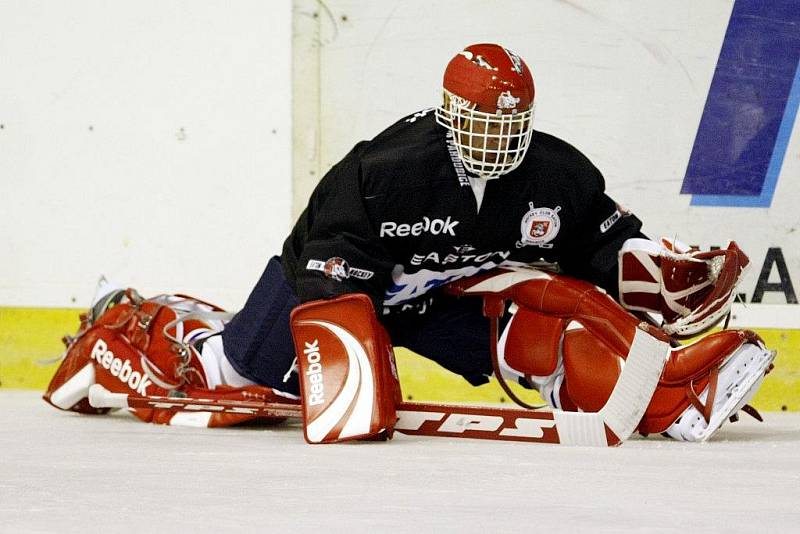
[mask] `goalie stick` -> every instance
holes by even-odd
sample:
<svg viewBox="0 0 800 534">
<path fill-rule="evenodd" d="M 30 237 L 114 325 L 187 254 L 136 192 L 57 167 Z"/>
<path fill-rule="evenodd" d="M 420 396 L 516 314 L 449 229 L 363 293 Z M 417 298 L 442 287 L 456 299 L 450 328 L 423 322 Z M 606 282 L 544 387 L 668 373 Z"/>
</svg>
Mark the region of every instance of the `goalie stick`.
<svg viewBox="0 0 800 534">
<path fill-rule="evenodd" d="M 637 331 L 620 377 L 606 405 L 597 413 L 528 410 L 413 402 L 402 402 L 397 405 L 398 420 L 394 430 L 404 434 L 441 437 L 451 437 L 589 446 L 617 446 L 629 438 L 636 428 L 652 397 L 669 353 L 669 345 L 642 331 Z M 244 401 L 176 397 L 144 397 L 111 392 L 99 384 L 93 384 L 89 391 L 89 403 L 96 408 L 142 408 L 181 411 L 247 414 L 269 417 L 302 417 L 302 408 L 298 405 Z"/>
<path fill-rule="evenodd" d="M 302 416 L 299 406 L 294 404 L 268 403 L 256 401 L 243 401 L 227 399 L 213 399 L 161 396 L 138 396 L 112 392 L 99 384 L 93 384 L 89 389 L 89 402 L 92 407 L 99 407 L 117 409 L 156 409 L 176 411 L 203 412 L 213 412 L 261 416 L 266 417 L 298 417 Z"/>
</svg>

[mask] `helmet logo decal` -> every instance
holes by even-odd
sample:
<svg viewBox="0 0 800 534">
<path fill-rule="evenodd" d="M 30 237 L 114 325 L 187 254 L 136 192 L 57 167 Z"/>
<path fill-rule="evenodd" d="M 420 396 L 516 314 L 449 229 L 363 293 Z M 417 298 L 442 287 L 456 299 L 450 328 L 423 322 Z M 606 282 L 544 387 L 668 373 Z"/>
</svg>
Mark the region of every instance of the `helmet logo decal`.
<svg viewBox="0 0 800 534">
<path fill-rule="evenodd" d="M 512 64 L 512 69 L 518 74 L 522 74 L 522 61 L 520 57 L 513 52 L 509 50 L 504 48 L 504 50 L 508 56 Z"/>
<path fill-rule="evenodd" d="M 480 67 L 490 70 L 497 71 L 497 67 L 492 66 L 483 56 L 479 55 L 475 55 L 471 52 L 466 50 L 459 53 L 468 60 L 472 62 Z"/>
<path fill-rule="evenodd" d="M 516 108 L 520 100 L 521 99 L 513 96 L 510 91 L 503 91 L 498 97 L 497 104 L 497 108 L 501 110 L 504 109 L 512 109 Z"/>
<path fill-rule="evenodd" d="M 553 209 L 545 207 L 539 208 L 535 208 L 533 202 L 529 202 L 529 210 L 523 217 L 521 223 L 521 240 L 516 243 L 516 248 L 521 248 L 528 245 L 537 246 L 543 248 L 551 248 L 554 246 L 550 242 L 556 237 L 560 229 L 560 218 L 558 214 L 561 209 L 560 205 Z"/>
<path fill-rule="evenodd" d="M 492 66 L 483 56 L 479 55 L 478 54 L 475 58 L 474 62 L 479 66 L 488 70 L 498 70 L 497 68 Z"/>
</svg>

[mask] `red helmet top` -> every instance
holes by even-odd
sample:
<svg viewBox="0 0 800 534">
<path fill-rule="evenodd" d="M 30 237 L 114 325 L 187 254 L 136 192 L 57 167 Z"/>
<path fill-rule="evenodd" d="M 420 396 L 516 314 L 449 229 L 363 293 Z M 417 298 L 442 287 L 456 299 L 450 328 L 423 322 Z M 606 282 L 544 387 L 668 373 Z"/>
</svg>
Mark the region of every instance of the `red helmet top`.
<svg viewBox="0 0 800 534">
<path fill-rule="evenodd" d="M 467 47 L 450 61 L 444 73 L 443 86 L 446 90 L 477 105 L 477 111 L 489 113 L 509 113 L 528 110 L 533 104 L 535 92 L 534 83 L 530 70 L 522 59 L 514 53 L 496 44 L 475 44 Z"/>
<path fill-rule="evenodd" d="M 533 133 L 532 124 L 535 93 L 533 79 L 529 69 L 521 58 L 512 52 L 496 44 L 475 44 L 467 47 L 450 61 L 445 71 L 443 83 L 444 93 L 443 104 L 437 110 L 437 122 L 448 129 L 448 142 L 453 144 L 466 170 L 482 178 L 489 179 L 499 177 L 512 171 L 520 165 L 530 145 Z"/>
</svg>

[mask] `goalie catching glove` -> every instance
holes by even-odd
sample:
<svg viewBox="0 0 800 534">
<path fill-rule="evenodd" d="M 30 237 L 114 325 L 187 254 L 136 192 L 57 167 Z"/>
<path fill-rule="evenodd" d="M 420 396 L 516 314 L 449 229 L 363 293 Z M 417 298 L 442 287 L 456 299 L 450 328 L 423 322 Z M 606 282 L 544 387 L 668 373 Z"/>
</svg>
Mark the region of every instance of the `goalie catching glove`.
<svg viewBox="0 0 800 534">
<path fill-rule="evenodd" d="M 749 263 L 749 259 L 733 240 L 723 249 L 706 252 L 696 251 L 677 241 L 662 239 L 661 244 L 645 239 L 634 238 L 626 241 L 619 253 L 619 300 L 626 309 L 660 314 L 663 318 L 663 330 L 671 335 L 682 337 L 695 335 L 712 327 L 728 313 L 735 297 L 735 289 Z"/>
<path fill-rule="evenodd" d="M 105 414 L 109 408 L 94 408 L 89 402 L 89 388 L 95 383 L 114 393 L 124 393 L 139 397 L 161 397 L 172 396 L 214 399 L 274 402 L 293 402 L 274 390 L 258 385 L 232 387 L 212 383 L 207 376 L 206 369 L 220 364 L 199 351 L 199 345 L 204 342 L 211 346 L 230 315 L 218 307 L 185 295 L 163 295 L 144 300 L 134 289 L 107 291 L 87 313 L 81 315 L 81 325 L 77 335 L 63 338 L 67 347 L 62 360 L 44 395 L 44 400 L 59 409 L 92 414 Z M 173 410 L 132 408 L 131 412 L 142 421 L 162 424 L 215 427 L 232 425 L 258 418 L 248 414 L 197 412 L 177 412 Z M 272 423 L 283 419 L 266 419 Z"/>
</svg>

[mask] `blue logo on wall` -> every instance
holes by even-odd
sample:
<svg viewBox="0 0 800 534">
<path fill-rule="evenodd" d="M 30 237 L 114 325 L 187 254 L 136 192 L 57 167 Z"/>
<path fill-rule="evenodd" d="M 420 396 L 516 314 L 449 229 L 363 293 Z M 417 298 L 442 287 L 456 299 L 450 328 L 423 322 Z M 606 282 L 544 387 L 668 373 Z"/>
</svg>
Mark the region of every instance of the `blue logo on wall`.
<svg viewBox="0 0 800 534">
<path fill-rule="evenodd" d="M 685 176 L 681 193 L 692 195 L 691 205 L 712 206 L 770 207 L 800 101 L 800 11 L 797 0 L 736 0 L 734 5 Z"/>
</svg>

